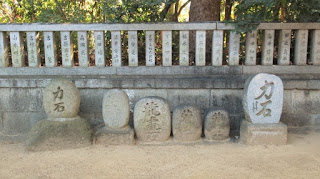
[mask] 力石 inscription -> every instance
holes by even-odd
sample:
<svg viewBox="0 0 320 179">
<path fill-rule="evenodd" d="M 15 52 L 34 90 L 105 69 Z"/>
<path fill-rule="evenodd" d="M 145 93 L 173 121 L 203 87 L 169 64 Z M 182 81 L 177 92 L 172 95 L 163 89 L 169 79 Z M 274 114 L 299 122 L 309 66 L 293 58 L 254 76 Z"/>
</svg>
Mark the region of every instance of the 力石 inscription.
<svg viewBox="0 0 320 179">
<path fill-rule="evenodd" d="M 245 84 L 245 88 L 244 92 L 243 103 L 246 119 L 250 122 L 255 123 L 279 123 L 282 110 L 283 98 L 283 84 L 280 78 L 274 75 L 261 73 L 254 76 L 248 79 Z"/>
</svg>

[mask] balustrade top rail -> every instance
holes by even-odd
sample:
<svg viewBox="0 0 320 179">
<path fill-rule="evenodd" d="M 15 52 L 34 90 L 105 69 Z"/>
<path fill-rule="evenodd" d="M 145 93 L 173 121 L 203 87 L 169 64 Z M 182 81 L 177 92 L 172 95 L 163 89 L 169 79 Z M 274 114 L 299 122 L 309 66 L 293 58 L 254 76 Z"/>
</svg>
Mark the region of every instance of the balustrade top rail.
<svg viewBox="0 0 320 179">
<path fill-rule="evenodd" d="M 143 24 L 0 24 L 0 67 L 22 67 L 26 66 L 33 67 L 55 67 L 60 65 L 66 67 L 78 66 L 87 67 L 90 65 L 102 67 L 106 66 L 122 66 L 125 58 L 129 66 L 139 66 L 141 61 L 144 60 L 145 66 L 156 66 L 156 55 L 160 56 L 162 66 L 173 66 L 173 54 L 178 54 L 178 66 L 190 66 L 190 51 L 195 53 L 195 60 L 194 65 L 199 66 L 213 65 L 211 66 L 235 65 L 320 65 L 320 23 L 261 23 L 255 31 L 247 32 L 241 40 L 241 35 L 233 31 L 234 27 L 232 25 L 218 22 L 206 22 L 204 23 L 165 23 Z M 111 43 L 111 56 L 106 60 L 106 48 L 108 42 Z M 144 31 L 144 40 L 141 46 L 138 34 L 140 31 Z M 213 34 L 213 38 L 208 47 L 206 40 L 208 33 Z M 144 46 L 144 59 L 139 58 L 139 49 Z M 73 40 L 72 32 L 76 32 L 77 44 L 73 44 Z M 111 30 L 111 38 L 107 41 L 105 33 Z M 209 47 L 211 61 L 206 60 Z M 74 57 L 74 46 L 77 50 L 77 61 Z M 190 49 L 190 41 L 194 41 L 194 49 Z M 60 44 L 55 43 L 57 39 L 56 35 L 60 36 Z M 195 31 L 195 37 L 190 36 L 190 31 Z M 245 59 L 241 62 L 240 57 L 243 52 Z M 177 52 L 172 50 L 175 44 L 178 48 Z M 61 65 L 58 61 L 58 54 L 61 55 Z M 126 50 L 126 59 L 123 55 L 124 50 Z M 105 62 L 108 60 L 112 61 L 109 65 Z M 241 46 L 241 42 L 245 42 L 245 46 Z M 94 41 L 93 46 L 88 44 Z M 90 54 L 90 47 L 93 49 Z M 259 63 L 256 56 L 259 56 Z M 92 38 L 88 37 L 92 33 Z M 174 32 L 178 30 L 178 34 Z M 94 56 L 93 60 L 90 56 Z"/>
</svg>

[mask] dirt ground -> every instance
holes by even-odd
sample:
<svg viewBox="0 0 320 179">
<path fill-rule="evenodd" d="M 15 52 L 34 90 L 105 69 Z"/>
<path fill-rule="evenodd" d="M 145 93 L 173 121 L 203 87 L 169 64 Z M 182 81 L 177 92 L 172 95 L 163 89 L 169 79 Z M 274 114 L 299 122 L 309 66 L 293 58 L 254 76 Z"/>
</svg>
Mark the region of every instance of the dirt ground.
<svg viewBox="0 0 320 179">
<path fill-rule="evenodd" d="M 306 135 L 297 133 L 290 133 L 288 137 L 288 145 L 284 146 L 248 146 L 234 142 L 223 144 L 210 144 L 155 146 L 144 146 L 140 145 L 130 146 L 114 146 L 94 145 L 90 147 L 58 151 L 32 152 L 25 151 L 24 147 L 22 143 L 15 143 L 11 144 L 0 143 L 0 179 L 9 178 L 309 178 L 320 178 L 320 132 L 312 132 Z"/>
</svg>

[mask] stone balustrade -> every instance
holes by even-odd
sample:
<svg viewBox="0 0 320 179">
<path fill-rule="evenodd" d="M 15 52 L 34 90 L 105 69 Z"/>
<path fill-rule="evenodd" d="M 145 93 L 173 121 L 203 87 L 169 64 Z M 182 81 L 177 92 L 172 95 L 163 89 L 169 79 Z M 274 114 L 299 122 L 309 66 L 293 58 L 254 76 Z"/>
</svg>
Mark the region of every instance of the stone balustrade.
<svg viewBox="0 0 320 179">
<path fill-rule="evenodd" d="M 0 67 L 54 67 L 58 66 L 69 67 L 78 66 L 82 67 L 95 66 L 99 67 L 112 66 L 121 67 L 124 59 L 128 59 L 128 66 L 137 66 L 140 64 L 145 64 L 145 66 L 156 66 L 156 54 L 160 54 L 162 61 L 159 65 L 166 66 L 173 66 L 173 60 L 172 53 L 178 53 L 179 66 L 189 66 L 190 51 L 195 53 L 195 66 L 208 66 L 208 64 L 213 66 L 232 65 L 261 65 L 265 66 L 270 65 L 320 65 L 320 23 L 263 23 L 258 26 L 257 30 L 241 34 L 234 32 L 234 28 L 231 24 L 227 24 L 216 22 L 208 22 L 204 23 L 167 23 L 145 24 L 0 24 Z M 206 54 L 208 46 L 205 37 L 213 33 L 211 62 L 206 64 Z M 106 59 L 106 33 L 111 31 L 111 56 Z M 179 44 L 179 48 L 178 52 L 173 52 L 173 32 L 179 31 Z M 190 43 L 192 35 L 189 37 L 191 31 L 195 31 L 195 50 L 191 49 Z M 144 46 L 145 55 L 145 59 L 139 59 L 138 50 L 139 46 Z M 144 33 L 144 44 L 138 43 L 138 33 Z M 76 47 L 78 53 L 76 63 L 75 63 L 73 47 Z M 257 49 L 261 49 L 261 62 L 257 60 Z M 90 51 L 89 42 L 94 40 L 94 52 Z M 94 53 L 94 62 L 90 62 L 90 52 Z M 239 61 L 242 51 L 245 55 L 243 62 Z M 61 65 L 57 62 L 58 52 L 62 60 Z M 228 43 L 224 39 L 226 33 L 230 34 Z M 55 36 L 60 36 L 60 45 L 57 44 Z M 160 38 L 162 45 L 156 44 L 156 38 Z M 128 54 L 123 54 L 121 48 L 127 49 Z M 245 44 L 241 43 L 241 36 L 245 38 Z M 160 37 L 156 35 L 160 30 L 162 32 Z M 261 43 L 257 43 L 258 38 L 263 39 Z M 125 33 L 126 42 L 122 41 Z M 45 62 L 41 62 L 41 55 Z M 40 45 L 44 46 L 41 52 Z M 89 38 L 89 33 L 94 38 Z M 77 35 L 77 39 L 72 37 Z M 41 38 L 43 43 L 39 43 Z M 106 61 L 111 61 L 111 63 L 106 63 Z M 77 43 L 72 41 L 76 39 Z M 124 55 L 128 56 L 123 59 Z"/>
</svg>

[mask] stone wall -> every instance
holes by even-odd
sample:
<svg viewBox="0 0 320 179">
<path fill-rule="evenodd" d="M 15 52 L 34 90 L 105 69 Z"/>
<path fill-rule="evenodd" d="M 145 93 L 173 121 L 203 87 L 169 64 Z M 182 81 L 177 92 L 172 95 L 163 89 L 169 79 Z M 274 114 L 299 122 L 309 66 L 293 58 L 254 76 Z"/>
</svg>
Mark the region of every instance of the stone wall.
<svg viewBox="0 0 320 179">
<path fill-rule="evenodd" d="M 283 80 L 284 88 L 284 103 L 281 121 L 289 126 L 302 126 L 320 124 L 320 66 L 233 66 L 211 67 L 200 67 L 190 66 L 188 67 L 103 67 L 81 68 L 82 67 L 67 68 L 58 67 L 52 68 L 4 68 L 0 70 L 0 139 L 11 140 L 24 139 L 26 135 L 33 125 L 38 121 L 46 118 L 42 103 L 42 94 L 44 89 L 52 78 L 61 77 L 66 77 L 72 80 L 80 90 L 81 96 L 80 112 L 79 116 L 88 119 L 95 126 L 103 125 L 102 110 L 102 102 L 104 94 L 111 89 L 122 89 L 128 94 L 130 101 L 130 111 L 132 112 L 135 103 L 140 99 L 147 96 L 158 96 L 167 99 L 172 112 L 179 104 L 187 103 L 197 105 L 201 110 L 202 114 L 202 118 L 204 118 L 209 109 L 224 109 L 229 112 L 231 125 L 231 135 L 238 135 L 241 120 L 244 119 L 244 115 L 242 105 L 242 95 L 245 80 L 251 75 L 262 72 L 276 74 Z M 132 126 L 132 114 L 130 122 Z"/>
</svg>

